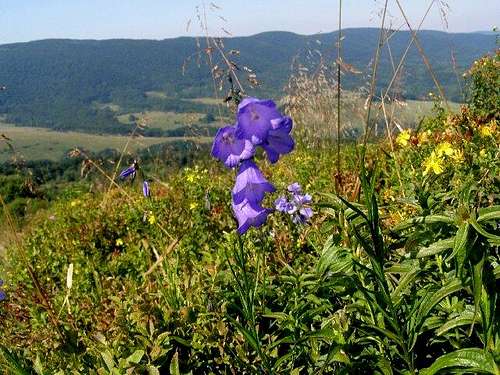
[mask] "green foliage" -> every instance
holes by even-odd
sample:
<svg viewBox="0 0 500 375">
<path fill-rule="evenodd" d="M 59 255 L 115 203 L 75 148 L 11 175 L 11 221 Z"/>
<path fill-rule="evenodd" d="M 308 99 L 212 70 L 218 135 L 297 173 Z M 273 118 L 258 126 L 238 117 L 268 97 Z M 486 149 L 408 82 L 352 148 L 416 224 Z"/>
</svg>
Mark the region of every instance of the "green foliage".
<svg viewBox="0 0 500 375">
<path fill-rule="evenodd" d="M 244 237 L 237 236 L 229 204 L 231 176 L 212 162 L 200 160 L 151 182 L 152 198 L 143 198 L 138 181 L 123 183 L 117 188 L 87 191 L 69 190 L 47 210 L 38 212 L 20 243 L 9 246 L 0 270 L 7 298 L 0 305 L 0 363 L 12 373 L 87 373 L 91 374 L 158 373 L 377 374 L 499 373 L 500 352 L 498 286 L 500 275 L 499 131 L 495 120 L 479 116 L 481 109 L 465 105 L 457 115 L 440 108 L 418 128 L 398 135 L 394 152 L 385 140 L 360 152 L 351 144 L 342 145 L 342 194 L 334 190 L 335 158 L 330 148 L 308 148 L 303 145 L 271 169 L 264 163 L 263 174 L 271 173 L 279 191 L 295 180 L 314 194 L 315 214 L 309 226 L 295 226 L 285 217 L 273 214 L 263 228 L 250 230 Z M 19 191 L 19 177 L 6 177 L 4 193 Z M 191 160 L 197 153 L 182 143 L 183 158 Z M 155 160 L 142 164 L 148 173 L 156 170 Z M 159 158 L 172 152 L 160 149 Z"/>
<path fill-rule="evenodd" d="M 499 119 L 500 97 L 500 49 L 492 56 L 487 56 L 475 61 L 473 66 L 469 72 L 471 83 L 471 109 L 474 115 L 483 120 L 489 120 L 493 118 Z"/>
</svg>

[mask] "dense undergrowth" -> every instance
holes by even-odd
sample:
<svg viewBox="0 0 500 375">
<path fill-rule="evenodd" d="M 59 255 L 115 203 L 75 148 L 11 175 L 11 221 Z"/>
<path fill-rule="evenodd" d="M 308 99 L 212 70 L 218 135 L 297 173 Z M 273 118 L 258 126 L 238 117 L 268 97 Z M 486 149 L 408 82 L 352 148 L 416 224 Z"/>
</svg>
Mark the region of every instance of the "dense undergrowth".
<svg viewBox="0 0 500 375">
<path fill-rule="evenodd" d="M 1 361 L 5 373 L 29 374 L 78 373 L 102 374 L 157 373 L 187 374 L 250 373 L 433 374 L 438 372 L 499 374 L 500 347 L 498 295 L 500 273 L 499 138 L 499 55 L 479 60 L 472 69 L 471 101 L 455 115 L 438 106 L 434 116 L 424 120 L 420 126 L 368 146 L 364 163 L 359 162 L 364 150 L 345 143 L 341 150 L 341 176 L 335 174 L 336 156 L 328 142 L 311 149 L 297 130 L 298 148 L 272 167 L 262 161 L 264 175 L 271 176 L 278 190 L 284 191 L 289 183 L 297 180 L 313 197 L 315 214 L 308 225 L 294 225 L 288 217 L 272 214 L 265 226 L 238 237 L 230 209 L 232 175 L 204 156 L 196 165 L 151 182 L 151 199 L 141 196 L 139 182 L 126 183 L 102 193 L 69 193 L 33 219 L 28 232 L 9 247 L 0 271 L 6 298 L 0 303 Z"/>
</svg>

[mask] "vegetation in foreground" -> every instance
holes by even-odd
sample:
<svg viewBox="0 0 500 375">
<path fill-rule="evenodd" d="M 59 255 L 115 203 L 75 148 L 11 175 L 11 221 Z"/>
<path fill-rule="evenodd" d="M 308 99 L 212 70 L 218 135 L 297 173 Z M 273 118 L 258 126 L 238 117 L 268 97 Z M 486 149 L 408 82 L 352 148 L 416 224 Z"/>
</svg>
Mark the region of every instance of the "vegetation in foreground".
<svg viewBox="0 0 500 375">
<path fill-rule="evenodd" d="M 263 227 L 237 235 L 230 207 L 233 176 L 213 161 L 203 160 L 162 180 L 150 180 L 151 198 L 144 198 L 139 185 L 149 172 L 138 169 L 136 178 L 100 193 L 70 194 L 33 220 L 30 231 L 7 249 L 1 272 L 5 299 L 0 302 L 1 356 L 6 373 L 69 374 L 180 373 L 312 373 L 378 374 L 499 373 L 500 347 L 498 289 L 500 275 L 499 130 L 498 126 L 500 55 L 482 58 L 471 70 L 471 101 L 454 115 L 441 108 L 416 127 L 367 147 L 344 145 L 341 151 L 341 174 L 335 170 L 337 156 L 329 146 L 309 148 L 300 127 L 294 133 L 298 148 L 272 166 L 257 154 L 263 172 L 282 193 L 295 180 L 312 196 L 314 213 L 309 224 L 297 225 L 286 215 L 271 214 Z M 269 208 L 276 193 L 262 203 Z"/>
</svg>

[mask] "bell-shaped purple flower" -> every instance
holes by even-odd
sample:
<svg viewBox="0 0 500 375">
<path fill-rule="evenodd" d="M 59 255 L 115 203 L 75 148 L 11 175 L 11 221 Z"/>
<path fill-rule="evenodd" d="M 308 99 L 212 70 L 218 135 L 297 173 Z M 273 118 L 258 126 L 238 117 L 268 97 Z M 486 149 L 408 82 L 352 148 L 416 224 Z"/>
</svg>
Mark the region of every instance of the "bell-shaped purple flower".
<svg viewBox="0 0 500 375">
<path fill-rule="evenodd" d="M 142 188 L 144 197 L 148 198 L 149 196 L 150 198 L 150 188 L 149 183 L 146 179 L 143 183 L 143 187 Z"/>
<path fill-rule="evenodd" d="M 255 151 L 254 147 L 251 141 L 247 139 L 241 139 L 236 136 L 236 130 L 234 126 L 227 126 L 218 130 L 214 140 L 211 152 L 213 156 L 221 161 L 229 168 L 235 167 L 242 161 L 250 158 L 254 155 Z"/>
<path fill-rule="evenodd" d="M 272 126 L 271 120 L 283 117 L 278 110 L 274 101 L 270 100 L 261 100 L 254 98 L 245 98 L 238 107 L 236 133 L 238 138 L 249 140 L 255 145 L 259 145 L 265 142 L 267 139 Z"/>
<path fill-rule="evenodd" d="M 232 203 L 233 212 L 238 222 L 238 233 L 243 234 L 251 227 L 259 227 L 263 225 L 266 221 L 268 216 L 272 211 L 271 209 L 267 209 L 262 207 L 258 204 L 252 204 L 247 199 L 238 204 Z"/>
<path fill-rule="evenodd" d="M 233 197 L 233 201 L 235 204 L 239 204 L 245 200 L 255 205 L 260 205 L 266 192 L 271 193 L 276 190 L 274 186 L 267 181 L 255 163 L 251 160 L 245 160 L 242 164 L 238 172 L 235 185 L 232 191 Z"/>
<path fill-rule="evenodd" d="M 292 128 L 293 122 L 291 118 L 287 116 L 284 116 L 279 118 L 271 120 L 271 128 L 266 139 L 262 144 L 262 146 L 266 153 L 268 160 L 272 163 L 276 163 L 281 155 L 290 153 L 294 149 L 295 143 L 290 134 Z"/>
<path fill-rule="evenodd" d="M 130 177 L 133 179 L 135 178 L 136 172 L 138 168 L 138 166 L 137 161 L 134 161 L 132 165 L 122 171 L 119 176 L 122 180 L 126 179 L 126 178 Z"/>
</svg>

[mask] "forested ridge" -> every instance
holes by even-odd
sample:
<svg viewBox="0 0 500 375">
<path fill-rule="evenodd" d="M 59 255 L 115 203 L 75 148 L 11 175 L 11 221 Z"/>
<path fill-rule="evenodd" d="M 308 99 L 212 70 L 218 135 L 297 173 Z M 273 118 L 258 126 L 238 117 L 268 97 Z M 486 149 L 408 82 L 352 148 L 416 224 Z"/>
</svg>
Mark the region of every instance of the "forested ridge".
<svg viewBox="0 0 500 375">
<path fill-rule="evenodd" d="M 46 127 L 59 130 L 77 130 L 95 133 L 128 133 L 133 125 L 118 123 L 117 114 L 150 110 L 211 113 L 215 111 L 215 107 L 185 99 L 213 95 L 213 87 L 208 68 L 195 38 L 182 37 L 162 40 L 44 40 L 25 43 L 0 45 L 0 85 L 7 87 L 0 95 L 0 114 L 4 114 L 4 120 L 18 125 Z M 293 61 L 306 63 L 309 57 L 334 60 L 337 32 L 307 36 L 286 32 L 268 32 L 248 37 L 223 38 L 222 43 L 226 51 L 237 50 L 240 55 L 230 56 L 236 63 L 253 68 L 261 85 L 249 94 L 265 96 L 277 95 L 285 85 L 290 74 Z M 479 33 L 455 34 L 433 31 L 420 31 L 418 37 L 449 99 L 462 102 L 461 73 L 478 57 L 494 49 L 496 44 L 496 35 Z M 368 71 L 378 39 L 378 29 L 358 28 L 344 30 L 344 62 L 352 65 L 359 74 L 347 74 L 343 81 L 346 89 L 360 88 L 368 79 Z M 412 46 L 400 78 L 401 96 L 407 99 L 422 99 L 436 88 L 416 48 Z M 399 61 L 411 39 L 410 32 L 401 31 L 393 34 L 390 40 L 390 51 L 395 62 Z M 393 72 L 389 51 L 386 47 L 382 52 L 378 81 L 380 88 L 387 87 Z M 166 97 L 152 97 L 145 94 L 152 91 L 164 93 Z M 120 109 L 113 109 L 102 103 L 113 103 Z"/>
</svg>

